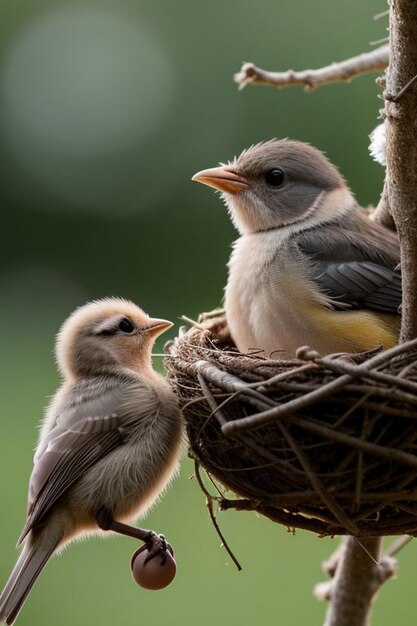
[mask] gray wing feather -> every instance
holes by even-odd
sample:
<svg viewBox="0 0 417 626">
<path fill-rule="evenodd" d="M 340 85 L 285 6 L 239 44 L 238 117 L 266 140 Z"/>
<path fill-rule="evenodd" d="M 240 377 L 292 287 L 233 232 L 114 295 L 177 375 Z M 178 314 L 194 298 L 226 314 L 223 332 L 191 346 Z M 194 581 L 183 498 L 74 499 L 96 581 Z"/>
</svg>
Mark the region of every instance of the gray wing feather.
<svg viewBox="0 0 417 626">
<path fill-rule="evenodd" d="M 82 390 L 82 400 L 62 407 L 55 426 L 48 435 L 46 440 L 36 453 L 29 486 L 29 504 L 28 517 L 20 538 L 19 544 L 28 533 L 42 518 L 63 494 L 91 467 L 101 459 L 126 441 L 127 435 L 126 423 L 132 420 L 125 407 L 126 401 L 134 395 L 138 398 L 138 402 L 130 402 L 129 413 L 136 408 L 140 418 L 139 400 L 141 389 L 139 385 L 123 384 L 119 382 L 109 388 L 98 388 L 95 382 L 89 387 L 85 384 Z M 77 389 L 72 395 L 77 398 Z"/>
<path fill-rule="evenodd" d="M 355 208 L 322 226 L 313 227 L 293 236 L 298 249 L 311 263 L 312 272 L 311 277 L 328 300 L 328 306 L 344 308 L 366 308 L 384 312 L 397 313 L 401 302 L 401 273 L 398 265 L 400 261 L 400 249 L 397 235 L 369 219 L 362 209 Z"/>
<path fill-rule="evenodd" d="M 401 302 L 402 293 L 401 276 L 399 272 L 371 262 L 361 261 L 353 261 L 342 263 L 317 263 L 316 268 L 317 275 L 313 277 L 323 293 L 329 297 L 336 306 L 339 301 L 342 306 L 348 305 L 358 308 L 368 308 L 383 312 L 397 313 Z"/>
</svg>

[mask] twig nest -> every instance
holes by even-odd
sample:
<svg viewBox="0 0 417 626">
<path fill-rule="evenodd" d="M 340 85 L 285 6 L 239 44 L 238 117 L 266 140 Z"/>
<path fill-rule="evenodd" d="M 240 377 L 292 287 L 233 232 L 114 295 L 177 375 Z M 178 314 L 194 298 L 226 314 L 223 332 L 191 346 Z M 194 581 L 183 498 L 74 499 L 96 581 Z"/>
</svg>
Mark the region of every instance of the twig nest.
<svg viewBox="0 0 417 626">
<path fill-rule="evenodd" d="M 289 361 L 265 359 L 260 353 L 240 354 L 232 344 L 221 343 L 228 337 L 224 319 L 206 317 L 199 323 L 167 345 L 166 366 L 169 378 L 178 395 L 186 421 L 191 454 L 219 484 L 239 497 L 226 497 L 223 489 L 218 501 L 222 509 L 253 510 L 289 527 L 307 529 L 322 535 L 351 534 L 357 537 L 417 533 L 417 340 L 390 350 L 359 355 L 335 355 L 323 357 L 306 347 L 299 351 L 296 359 Z"/>
</svg>

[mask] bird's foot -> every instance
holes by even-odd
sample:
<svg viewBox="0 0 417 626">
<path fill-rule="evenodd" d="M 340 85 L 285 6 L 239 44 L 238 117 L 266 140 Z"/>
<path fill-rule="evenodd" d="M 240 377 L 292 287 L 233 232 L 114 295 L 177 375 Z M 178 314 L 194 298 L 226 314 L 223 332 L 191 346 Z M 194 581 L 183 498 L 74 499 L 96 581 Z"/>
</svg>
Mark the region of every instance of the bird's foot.
<svg viewBox="0 0 417 626">
<path fill-rule="evenodd" d="M 167 543 L 163 534 L 158 534 L 153 531 L 140 528 L 119 522 L 113 519 L 113 515 L 109 509 L 105 507 L 101 507 L 96 514 L 96 520 L 98 527 L 102 530 L 115 532 L 122 535 L 137 539 L 145 543 L 146 548 L 149 552 L 145 564 L 159 555 L 161 559 L 161 564 L 164 565 L 167 557 L 167 549 L 173 554 L 173 548 Z"/>
<path fill-rule="evenodd" d="M 167 542 L 163 534 L 158 534 L 152 531 L 148 531 L 149 538 L 146 543 L 146 547 L 148 551 L 148 554 L 145 560 L 145 564 L 151 560 L 158 556 L 160 557 L 161 565 L 165 565 L 167 558 L 167 550 L 173 555 L 173 549 L 171 545 Z"/>
</svg>

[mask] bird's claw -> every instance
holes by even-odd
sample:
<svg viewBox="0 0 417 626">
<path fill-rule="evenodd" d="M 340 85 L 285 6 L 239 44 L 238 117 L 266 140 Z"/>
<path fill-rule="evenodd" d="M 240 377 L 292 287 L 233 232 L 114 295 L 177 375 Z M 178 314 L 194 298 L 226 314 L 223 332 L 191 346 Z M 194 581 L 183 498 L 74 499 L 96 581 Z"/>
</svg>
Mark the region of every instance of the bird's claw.
<svg viewBox="0 0 417 626">
<path fill-rule="evenodd" d="M 163 534 L 158 534 L 152 531 L 149 531 L 147 540 L 145 544 L 149 554 L 148 555 L 145 560 L 145 564 L 151 560 L 159 556 L 161 560 L 161 565 L 165 564 L 167 557 L 167 553 L 168 549 L 173 554 L 173 549 L 167 542 Z"/>
</svg>

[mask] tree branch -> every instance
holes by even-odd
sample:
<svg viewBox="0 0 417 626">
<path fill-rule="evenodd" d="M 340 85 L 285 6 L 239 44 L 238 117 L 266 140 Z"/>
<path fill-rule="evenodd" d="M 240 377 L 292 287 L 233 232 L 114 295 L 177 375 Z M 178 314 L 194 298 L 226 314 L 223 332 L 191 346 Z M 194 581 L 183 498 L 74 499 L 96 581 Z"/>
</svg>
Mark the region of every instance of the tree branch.
<svg viewBox="0 0 417 626">
<path fill-rule="evenodd" d="M 331 600 L 327 613 L 324 626 L 366 626 L 370 624 L 370 619 L 372 604 L 378 591 L 385 581 L 394 576 L 396 569 L 396 560 L 389 556 L 381 557 L 382 547 L 382 538 L 370 538 L 358 540 L 353 537 L 344 537 L 335 555 L 336 561 L 331 560 L 331 569 L 327 570 L 335 577 L 330 583 L 326 583 L 316 586 L 315 593 L 318 598 L 324 600 Z"/>
<path fill-rule="evenodd" d="M 404 342 L 417 336 L 417 115 L 417 89 L 412 80 L 417 74 L 417 4 L 416 0 L 397 0 L 391 2 L 390 15 L 390 62 L 387 74 L 386 89 L 384 93 L 385 99 L 386 149 L 388 195 L 390 211 L 395 221 L 401 245 L 401 261 L 403 286 L 402 324 L 400 340 Z"/>
<path fill-rule="evenodd" d="M 417 0 L 392 0 L 390 4 L 390 34 L 389 55 L 390 61 L 387 75 L 385 97 L 386 151 L 387 169 L 384 191 L 376 218 L 386 215 L 388 207 L 395 222 L 401 245 L 403 289 L 402 324 L 400 341 L 404 342 L 417 337 L 417 119 L 415 113 L 417 106 L 417 91 L 414 78 L 417 74 Z M 371 605 L 378 590 L 385 580 L 394 574 L 395 569 L 390 557 L 385 557 L 378 566 L 363 552 L 354 537 L 350 537 L 344 542 L 340 559 L 330 593 L 331 603 L 326 617 L 325 626 L 367 626 L 370 622 Z M 375 538 L 362 542 L 376 561 L 380 561 L 381 541 Z"/>
<path fill-rule="evenodd" d="M 381 71 L 388 65 L 389 45 L 384 45 L 369 52 L 363 53 L 351 58 L 318 69 L 298 71 L 288 70 L 284 72 L 275 72 L 267 71 L 257 67 L 252 63 L 244 63 L 240 71 L 234 75 L 235 82 L 239 85 L 239 89 L 243 89 L 247 84 L 269 85 L 278 88 L 283 88 L 293 85 L 304 85 L 305 91 L 311 91 L 323 85 L 336 82 L 347 82 L 362 74 Z"/>
</svg>

